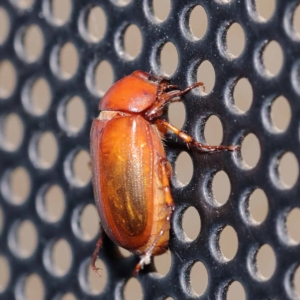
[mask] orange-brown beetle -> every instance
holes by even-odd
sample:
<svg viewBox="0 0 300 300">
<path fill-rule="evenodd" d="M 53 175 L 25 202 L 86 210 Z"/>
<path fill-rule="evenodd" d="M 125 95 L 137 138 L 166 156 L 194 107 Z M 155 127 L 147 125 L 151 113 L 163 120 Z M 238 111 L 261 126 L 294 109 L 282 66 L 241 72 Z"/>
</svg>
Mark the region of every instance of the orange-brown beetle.
<svg viewBox="0 0 300 300">
<path fill-rule="evenodd" d="M 99 239 L 93 256 L 92 267 L 98 275 L 95 262 L 102 243 L 102 236 L 104 231 L 111 240 L 120 246 L 140 256 L 141 260 L 137 265 L 134 272 L 136 274 L 144 264 L 149 263 L 152 256 L 162 254 L 167 251 L 169 240 L 170 219 L 174 206 L 169 183 L 172 171 L 171 166 L 166 157 L 162 140 L 163 135 L 169 130 L 178 135 L 187 145 L 196 147 L 203 152 L 211 152 L 221 150 L 235 150 L 239 147 L 227 146 L 210 146 L 201 144 L 185 133 L 173 126 L 163 119 L 159 119 L 163 112 L 164 107 L 171 102 L 180 101 L 179 97 L 199 86 L 204 86 L 201 82 L 196 83 L 181 91 L 176 85 L 172 85 L 166 78 L 155 76 L 142 71 L 136 71 L 113 85 L 104 96 L 99 105 L 101 112 L 98 118 L 93 121 L 91 132 L 91 155 L 94 193 L 102 227 Z"/>
</svg>

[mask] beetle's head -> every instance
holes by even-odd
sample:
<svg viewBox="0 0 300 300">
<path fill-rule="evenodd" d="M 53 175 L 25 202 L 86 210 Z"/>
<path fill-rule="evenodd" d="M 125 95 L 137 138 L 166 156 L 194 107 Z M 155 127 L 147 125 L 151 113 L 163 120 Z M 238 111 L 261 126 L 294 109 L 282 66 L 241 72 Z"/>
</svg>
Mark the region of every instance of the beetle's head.
<svg viewBox="0 0 300 300">
<path fill-rule="evenodd" d="M 99 105 L 99 110 L 108 110 L 139 113 L 145 110 L 151 106 L 155 103 L 158 94 L 160 90 L 160 86 L 162 82 L 168 82 L 167 79 L 161 76 L 156 76 L 146 72 L 138 70 L 123 78 L 114 84 L 107 92 L 103 97 Z"/>
</svg>

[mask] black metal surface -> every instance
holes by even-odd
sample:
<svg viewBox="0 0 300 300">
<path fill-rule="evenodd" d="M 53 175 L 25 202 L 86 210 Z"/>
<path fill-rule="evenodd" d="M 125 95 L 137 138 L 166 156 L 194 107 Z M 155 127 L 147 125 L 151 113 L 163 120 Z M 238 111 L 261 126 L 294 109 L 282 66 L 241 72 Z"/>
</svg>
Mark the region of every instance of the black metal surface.
<svg viewBox="0 0 300 300">
<path fill-rule="evenodd" d="M 300 90 L 299 75 L 300 43 L 291 28 L 292 13 L 299 0 L 278 0 L 274 14 L 267 22 L 260 22 L 254 19 L 254 0 L 243 1 L 233 0 L 229 3 L 210 0 L 173 1 L 170 14 L 165 22 L 157 24 L 149 19 L 151 0 L 132 0 L 127 6 L 117 6 L 111 1 L 73 1 L 72 14 L 69 22 L 60 27 L 52 25 L 45 17 L 46 1 L 36 1 L 30 9 L 21 12 L 9 0 L 2 0 L 0 4 L 9 14 L 11 29 L 7 40 L 0 48 L 0 61 L 8 59 L 17 69 L 17 86 L 9 98 L 0 101 L 1 118 L 12 112 L 17 113 L 24 123 L 25 130 L 22 145 L 14 152 L 0 150 L 0 173 L 2 192 L 0 198 L 0 204 L 4 217 L 4 225 L 0 237 L 0 253 L 8 259 L 12 275 L 8 287 L 0 295 L 1 299 L 21 299 L 22 289 L 18 288 L 22 276 L 34 272 L 40 275 L 44 283 L 46 300 L 70 291 L 79 299 L 122 299 L 123 288 L 137 261 L 135 257 L 120 258 L 115 247 L 106 239 L 100 255 L 108 270 L 108 281 L 102 295 L 92 295 L 86 292 L 79 280 L 85 273 L 80 273 L 81 265 L 91 256 L 96 240 L 85 242 L 78 238 L 74 232 L 74 212 L 78 207 L 94 202 L 91 183 L 83 187 L 76 186 L 68 176 L 68 165 L 75 152 L 89 147 L 89 132 L 92 119 L 97 116 L 99 97 L 91 93 L 86 83 L 90 79 L 87 71 L 91 64 L 104 60 L 111 62 L 116 80 L 138 69 L 159 73 L 159 50 L 164 43 L 170 41 L 176 45 L 179 57 L 178 68 L 172 77 L 173 83 L 183 87 L 196 80 L 196 70 L 201 61 L 209 60 L 215 68 L 216 80 L 213 92 L 205 96 L 191 94 L 185 97 L 187 119 L 183 129 L 203 141 L 203 128 L 199 122 L 214 114 L 221 118 L 224 130 L 223 144 L 239 144 L 247 133 L 253 133 L 260 139 L 261 157 L 255 168 L 248 169 L 242 165 L 242 159 L 238 154 L 224 153 L 202 156 L 174 140 L 168 143 L 168 157 L 174 166 L 176 158 L 183 149 L 192 156 L 194 167 L 193 179 L 186 187 L 179 187 L 174 177 L 172 181 L 172 192 L 177 208 L 173 216 L 170 247 L 172 258 L 172 265 L 167 275 L 162 278 L 151 275 L 151 267 L 145 268 L 138 277 L 143 289 L 144 299 L 224 299 L 229 282 L 236 280 L 243 285 L 247 299 L 296 299 L 292 286 L 292 275 L 300 260 L 300 246 L 287 243 L 284 237 L 284 215 L 293 208 L 300 207 L 300 186 L 298 181 L 292 189 L 283 189 L 276 180 L 276 163 L 281 154 L 290 150 L 300 160 L 299 141 Z M 36 208 L 37 193 L 43 186 L 57 182 L 65 193 L 67 207 L 63 218 L 58 222 L 50 225 L 42 220 Z M 52 98 L 51 107 L 44 116 L 36 117 L 27 112 L 21 100 L 24 87 L 29 80 L 42 76 L 50 83 Z M 43 32 L 45 43 L 42 57 L 35 63 L 26 63 L 16 53 L 16 34 L 21 27 L 32 23 L 37 24 Z M 38 245 L 33 255 L 25 259 L 17 257 L 8 246 L 9 233 L 16 221 L 30 219 L 38 230 Z M 35 166 L 29 156 L 30 144 L 34 135 L 48 129 L 57 137 L 59 147 L 57 160 L 52 168 L 44 170 Z M 58 121 L 58 109 L 64 98 L 77 95 L 84 99 L 88 118 L 83 128 L 78 134 L 70 135 L 62 129 Z M 64 237 L 72 247 L 73 261 L 70 269 L 64 277 L 55 276 L 46 268 L 43 256 L 49 241 Z M 79 65 L 75 76 L 68 80 L 60 79 L 51 68 L 50 59 L 56 46 L 68 41 L 73 42 L 79 52 Z M 23 166 L 29 172 L 31 180 L 31 191 L 26 201 L 21 205 L 14 205 L 5 199 L 5 173 L 17 166 Z M 92 44 L 83 39 L 79 31 L 81 14 L 92 5 L 99 5 L 105 12 L 107 19 L 107 28 L 104 38 L 98 43 Z M 283 134 L 274 134 L 269 129 L 267 114 L 271 99 L 281 94 L 289 99 L 292 115 L 288 129 Z M 249 192 L 258 187 L 263 189 L 269 200 L 269 210 L 266 220 L 259 226 L 247 221 L 243 207 Z M 276 40 L 282 47 L 284 60 L 280 73 L 274 77 L 269 77 L 262 71 L 261 56 L 263 46 L 270 40 Z M 253 258 L 259 246 L 268 243 L 276 254 L 276 270 L 268 281 L 259 280 L 255 275 L 255 263 Z M 143 42 L 141 54 L 134 60 L 127 60 L 120 49 L 123 29 L 129 24 L 136 24 L 142 32 Z M 238 22 L 244 29 L 246 40 L 244 52 L 236 60 L 226 54 L 224 45 L 226 28 L 233 22 Z M 253 100 L 251 108 L 244 114 L 236 113 L 233 108 L 232 91 L 237 79 L 245 76 L 251 83 L 253 90 Z M 208 29 L 203 39 L 197 41 L 187 38 L 191 34 L 187 32 L 188 12 L 197 4 L 203 5 L 209 20 Z M 211 174 L 219 170 L 224 170 L 230 178 L 231 192 L 229 200 L 222 206 L 214 206 L 209 187 L 211 183 Z M 236 230 L 239 242 L 236 256 L 230 261 L 224 261 L 217 246 L 218 232 L 228 224 Z M 202 225 L 200 235 L 192 242 L 186 242 L 181 227 L 182 212 L 189 206 L 193 206 L 199 211 Z M 201 297 L 193 295 L 188 284 L 188 272 L 195 261 L 201 261 L 207 268 L 209 279 L 207 289 Z"/>
</svg>

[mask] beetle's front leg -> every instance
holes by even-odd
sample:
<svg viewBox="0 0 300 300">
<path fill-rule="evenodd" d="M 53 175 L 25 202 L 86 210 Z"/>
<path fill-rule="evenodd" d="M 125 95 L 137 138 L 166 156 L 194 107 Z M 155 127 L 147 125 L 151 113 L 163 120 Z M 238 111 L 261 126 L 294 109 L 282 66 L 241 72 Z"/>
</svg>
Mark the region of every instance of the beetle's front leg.
<svg viewBox="0 0 300 300">
<path fill-rule="evenodd" d="M 193 146 L 197 148 L 202 152 L 208 153 L 212 152 L 223 151 L 235 151 L 240 150 L 240 146 L 222 146 L 224 145 L 217 146 L 213 146 L 202 144 L 198 142 L 190 136 L 184 132 L 172 125 L 166 121 L 161 119 L 157 119 L 159 120 L 156 120 L 156 124 L 160 130 L 160 128 L 166 128 L 164 129 L 169 130 L 174 133 L 179 137 L 189 146 Z"/>
<path fill-rule="evenodd" d="M 95 264 L 98 257 L 99 250 L 101 249 L 103 241 L 103 237 L 104 231 L 100 223 L 100 232 L 99 237 L 96 244 L 96 247 L 93 253 L 92 258 L 91 266 L 93 271 L 95 272 L 98 277 L 102 277 L 101 276 L 98 272 L 99 269 L 100 271 L 100 268 L 97 268 Z"/>
<path fill-rule="evenodd" d="M 196 87 L 202 87 L 203 91 L 205 91 L 205 87 L 203 82 L 198 82 L 190 86 L 183 90 L 171 90 L 168 92 L 164 92 L 168 89 L 177 88 L 177 86 L 175 85 L 171 85 L 166 82 L 162 82 L 158 89 L 157 99 L 153 106 L 148 109 L 145 114 L 145 118 L 150 121 L 152 121 L 161 116 L 163 110 L 166 105 L 173 102 L 177 102 L 181 101 L 180 96 L 182 96 L 186 94 Z"/>
</svg>

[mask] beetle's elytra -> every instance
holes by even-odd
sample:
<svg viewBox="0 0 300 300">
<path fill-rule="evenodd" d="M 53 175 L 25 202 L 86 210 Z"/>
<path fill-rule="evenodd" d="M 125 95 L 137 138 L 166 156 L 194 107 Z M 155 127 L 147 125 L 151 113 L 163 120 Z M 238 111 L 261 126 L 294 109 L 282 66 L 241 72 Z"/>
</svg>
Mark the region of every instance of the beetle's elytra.
<svg viewBox="0 0 300 300">
<path fill-rule="evenodd" d="M 231 151 L 239 148 L 232 146 L 210 146 L 201 144 L 185 133 L 170 124 L 165 120 L 160 118 L 166 105 L 176 101 L 180 101 L 180 96 L 199 86 L 204 86 L 200 81 L 182 90 L 165 78 L 152 75 L 142 71 L 135 71 L 114 84 L 103 97 L 99 107 L 101 111 L 99 117 L 93 121 L 91 132 L 91 156 L 93 185 L 96 205 L 100 216 L 102 230 L 93 256 L 92 267 L 97 273 L 95 262 L 102 243 L 103 234 L 107 234 L 114 243 L 140 256 L 141 260 L 137 265 L 134 272 L 136 275 L 144 264 L 149 263 L 152 256 L 162 254 L 167 251 L 169 240 L 170 219 L 174 206 L 169 183 L 172 171 L 171 166 L 166 157 L 162 139 L 163 135 L 169 130 L 175 133 L 189 146 L 196 147 L 200 152 Z"/>
</svg>

